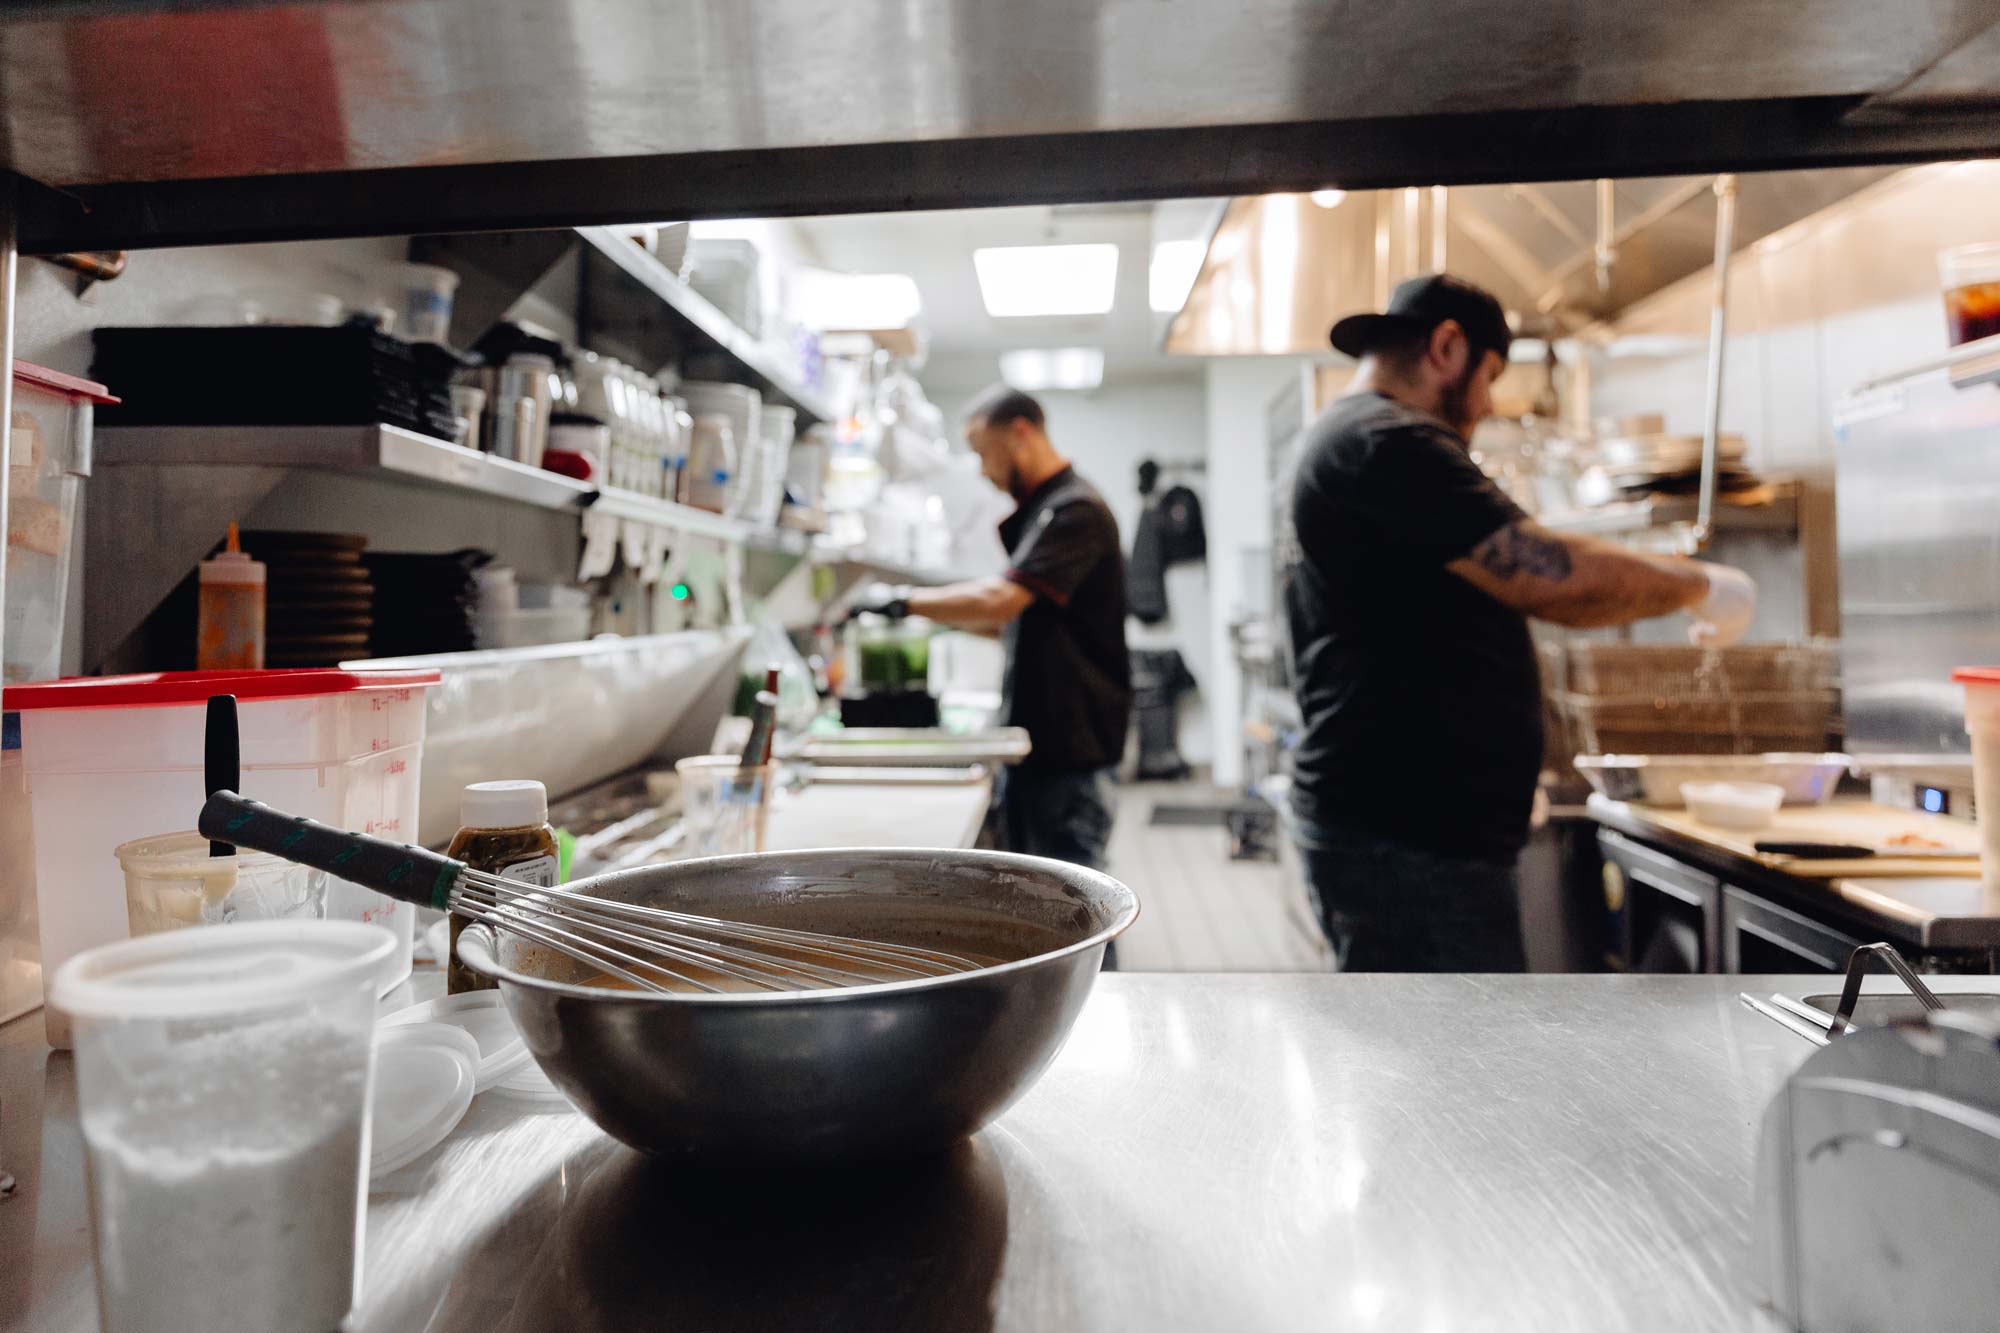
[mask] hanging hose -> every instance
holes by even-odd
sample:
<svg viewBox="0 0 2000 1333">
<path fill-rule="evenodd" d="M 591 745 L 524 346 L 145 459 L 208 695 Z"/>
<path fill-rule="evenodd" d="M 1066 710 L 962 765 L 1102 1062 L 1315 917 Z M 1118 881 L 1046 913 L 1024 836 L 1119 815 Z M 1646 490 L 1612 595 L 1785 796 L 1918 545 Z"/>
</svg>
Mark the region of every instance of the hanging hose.
<svg viewBox="0 0 2000 1333">
<path fill-rule="evenodd" d="M 1718 464 L 1719 430 L 1726 335 L 1729 268 L 1733 244 L 1737 182 L 1734 174 L 1717 175 L 1713 187 L 1716 200 L 1716 224 L 1710 337 L 1708 351 L 1707 382 L 1699 496 L 1693 536 L 1697 549 L 1704 548 L 1711 539 Z"/>
</svg>

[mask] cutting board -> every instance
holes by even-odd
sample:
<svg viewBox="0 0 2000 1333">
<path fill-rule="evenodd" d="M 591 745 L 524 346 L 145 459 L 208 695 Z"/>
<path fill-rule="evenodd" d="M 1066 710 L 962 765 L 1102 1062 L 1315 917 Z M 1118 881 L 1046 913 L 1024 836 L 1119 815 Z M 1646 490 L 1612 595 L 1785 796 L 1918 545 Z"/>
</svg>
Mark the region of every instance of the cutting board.
<svg viewBox="0 0 2000 1333">
<path fill-rule="evenodd" d="M 1769 827 L 1752 832 L 1721 829 L 1701 823 L 1687 810 L 1627 806 L 1631 815 L 1667 830 L 1797 876 L 1815 878 L 1915 877 L 1979 877 L 1979 839 L 1976 827 L 1965 821 L 1862 802 L 1835 802 L 1824 806 L 1783 808 Z M 1843 860 L 1801 858 L 1758 852 L 1753 845 L 1760 841 L 1809 841 L 1889 848 L 1891 839 L 1901 834 L 1917 834 L 1964 855 L 1957 857 L 1897 857 L 1891 854 Z"/>
</svg>

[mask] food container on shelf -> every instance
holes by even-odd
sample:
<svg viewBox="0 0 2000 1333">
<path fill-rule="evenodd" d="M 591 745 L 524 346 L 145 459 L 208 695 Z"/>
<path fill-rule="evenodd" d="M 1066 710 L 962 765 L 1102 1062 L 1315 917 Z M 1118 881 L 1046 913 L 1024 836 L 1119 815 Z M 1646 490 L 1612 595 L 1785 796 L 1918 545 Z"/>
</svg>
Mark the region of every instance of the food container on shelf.
<svg viewBox="0 0 2000 1333">
<path fill-rule="evenodd" d="M 201 925 L 246 923 L 250 921 L 324 919 L 327 880 L 326 873 L 266 854 L 240 850 L 219 857 L 212 854 L 210 841 L 195 831 L 148 836 L 119 845 L 114 852 L 124 873 L 129 930 L 135 936 Z"/>
<path fill-rule="evenodd" d="M 1965 726 L 1971 742 L 1974 786 L 1974 806 L 1980 834 L 1983 879 L 1990 893 L 2000 893 L 2000 667 L 1963 667 L 1954 672 L 1953 679 L 1965 688 Z"/>
<path fill-rule="evenodd" d="M 389 278 L 396 325 L 405 341 L 447 343 L 455 295 L 460 279 L 458 274 L 441 266 L 417 263 L 400 263 L 390 267 Z"/>
<path fill-rule="evenodd" d="M 719 513 L 724 511 L 731 494 L 731 480 L 736 470 L 738 447 L 737 439 L 729 418 L 719 414 L 699 414 L 694 417 L 687 464 L 680 478 L 680 501 L 692 507 Z"/>
<path fill-rule="evenodd" d="M 113 850 L 127 841 L 190 824 L 206 796 L 203 772 L 206 701 L 213 694 L 238 697 L 243 793 L 311 819 L 407 841 L 417 829 L 427 690 L 440 679 L 436 670 L 194 672 L 66 680 L 7 688 L 3 707 L 19 713 L 21 750 L 32 825 L 41 953 L 45 979 L 72 955 L 129 935 L 125 878 Z M 414 908 L 335 878 L 326 893 L 329 918 L 373 921 L 391 930 L 397 945 L 379 980 L 384 993 L 409 975 Z M 47 1020 L 52 1045 L 68 1045 L 68 1022 L 52 1009 Z"/>
<path fill-rule="evenodd" d="M 1750 755 L 1578 755 L 1573 764 L 1595 790 L 1610 799 L 1661 807 L 1683 806 L 1682 786 L 1688 783 L 1754 781 L 1780 786 L 1786 805 L 1817 805 L 1830 799 L 1853 762 L 1848 755 L 1834 753 L 1777 753 Z"/>
<path fill-rule="evenodd" d="M 8 435 L 7 539 L 5 557 L 4 632 L 0 632 L 0 652 L 4 652 L 4 682 L 10 684 L 53 679 L 59 675 L 74 524 L 82 483 L 91 472 L 93 411 L 96 404 L 118 402 L 97 383 L 17 361 L 14 368 L 13 418 Z"/>
<path fill-rule="evenodd" d="M 1959 246 L 1939 252 L 1938 261 L 1949 343 L 1954 346 L 2000 334 L 2000 241 Z"/>
<path fill-rule="evenodd" d="M 1752 831 L 1762 829 L 1771 824 L 1784 799 L 1784 790 L 1775 784 L 1752 782 L 1690 782 L 1683 785 L 1682 794 L 1690 813 L 1702 823 L 1721 829 Z"/>
</svg>

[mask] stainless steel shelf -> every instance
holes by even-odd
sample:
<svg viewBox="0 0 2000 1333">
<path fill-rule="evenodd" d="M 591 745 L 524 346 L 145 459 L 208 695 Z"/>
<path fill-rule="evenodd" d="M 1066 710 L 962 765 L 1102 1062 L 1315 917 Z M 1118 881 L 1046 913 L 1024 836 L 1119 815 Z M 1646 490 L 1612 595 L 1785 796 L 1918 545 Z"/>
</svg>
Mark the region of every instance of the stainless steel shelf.
<svg viewBox="0 0 2000 1333">
<path fill-rule="evenodd" d="M 590 493 L 594 497 L 586 501 L 591 510 L 686 533 L 792 554 L 805 555 L 810 551 L 810 536 L 795 531 L 766 528 L 739 519 L 659 498 L 614 488 L 607 488 Z"/>
<path fill-rule="evenodd" d="M 470 450 L 391 425 L 365 426 L 134 426 L 101 428 L 96 435 L 96 462 L 105 467 L 235 467 L 273 469 L 305 468 L 377 474 L 551 510 L 579 512 L 588 507 L 626 519 L 694 535 L 800 555 L 812 550 L 808 534 L 763 528 L 744 521 L 654 497 L 610 488 L 600 489 L 568 477 Z"/>
<path fill-rule="evenodd" d="M 924 569 L 878 558 L 865 553 L 833 545 L 821 540 L 814 543 L 811 550 L 812 558 L 820 563 L 842 566 L 864 575 L 894 582 L 928 586 L 938 586 L 975 577 L 969 573 L 940 569 Z"/>
<path fill-rule="evenodd" d="M 588 226 L 574 229 L 584 243 L 654 295 L 704 338 L 737 362 L 755 378 L 766 393 L 796 408 L 802 416 L 818 421 L 834 421 L 836 409 L 828 400 L 799 382 L 794 372 L 771 350 L 654 257 L 611 228 Z"/>
<path fill-rule="evenodd" d="M 1552 530 L 1603 536 L 1625 536 L 1694 523 L 1697 505 L 1694 497 L 1655 497 L 1566 512 L 1538 515 L 1537 522 Z M 1714 512 L 1714 523 L 1717 530 L 1795 532 L 1798 525 L 1798 495 L 1796 485 L 1784 484 L 1768 503 L 1750 505 L 1730 503 L 1726 497 L 1719 500 Z"/>
<path fill-rule="evenodd" d="M 577 509 L 594 491 L 589 485 L 554 473 L 501 459 L 394 426 L 129 426 L 100 428 L 95 435 L 95 462 L 101 466 L 225 466 L 372 471 L 548 509 Z"/>
</svg>

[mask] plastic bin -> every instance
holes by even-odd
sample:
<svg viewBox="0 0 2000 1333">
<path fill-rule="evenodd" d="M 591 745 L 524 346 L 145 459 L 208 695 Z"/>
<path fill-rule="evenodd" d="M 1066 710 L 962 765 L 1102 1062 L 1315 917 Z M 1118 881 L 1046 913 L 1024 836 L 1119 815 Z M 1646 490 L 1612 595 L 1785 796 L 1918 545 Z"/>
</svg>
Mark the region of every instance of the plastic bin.
<svg viewBox="0 0 2000 1333">
<path fill-rule="evenodd" d="M 74 521 L 82 482 L 91 471 L 91 428 L 95 404 L 118 402 L 99 384 L 22 362 L 15 362 L 13 418 L 8 437 L 8 482 L 3 643 L 5 684 L 55 679 L 59 676 Z"/>
<path fill-rule="evenodd" d="M 79 951 L 129 936 L 125 883 L 114 849 L 128 840 L 190 827 L 204 799 L 203 759 L 206 701 L 214 693 L 238 696 L 243 792 L 289 813 L 397 840 L 416 840 L 428 687 L 440 680 L 436 670 L 278 670 L 258 672 L 194 672 L 68 680 L 7 688 L 3 707 L 19 711 L 21 746 L 35 846 L 34 870 L 44 979 Z M 328 882 L 327 917 L 377 922 L 395 934 L 397 945 L 379 986 L 384 993 L 409 975 L 415 909 L 337 878 Z M 68 1045 L 68 1022 L 53 1010 L 47 1015 L 51 1045 Z"/>
</svg>

